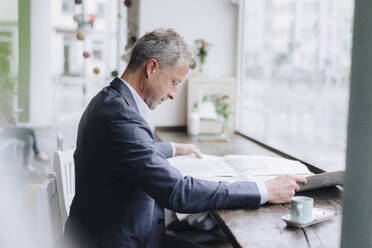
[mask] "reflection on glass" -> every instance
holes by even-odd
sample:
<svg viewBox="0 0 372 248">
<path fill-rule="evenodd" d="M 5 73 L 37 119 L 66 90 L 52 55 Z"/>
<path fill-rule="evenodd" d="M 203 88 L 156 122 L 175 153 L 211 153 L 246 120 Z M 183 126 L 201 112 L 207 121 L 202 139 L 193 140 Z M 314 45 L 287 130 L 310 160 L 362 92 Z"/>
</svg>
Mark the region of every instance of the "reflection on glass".
<svg viewBox="0 0 372 248">
<path fill-rule="evenodd" d="M 244 79 L 242 84 L 243 96 L 240 105 L 241 114 L 240 131 L 245 134 L 282 151 L 327 170 L 343 169 L 345 165 L 346 135 L 351 52 L 353 10 L 354 0 L 271 0 L 259 1 L 247 0 L 245 7 L 244 40 Z"/>
</svg>

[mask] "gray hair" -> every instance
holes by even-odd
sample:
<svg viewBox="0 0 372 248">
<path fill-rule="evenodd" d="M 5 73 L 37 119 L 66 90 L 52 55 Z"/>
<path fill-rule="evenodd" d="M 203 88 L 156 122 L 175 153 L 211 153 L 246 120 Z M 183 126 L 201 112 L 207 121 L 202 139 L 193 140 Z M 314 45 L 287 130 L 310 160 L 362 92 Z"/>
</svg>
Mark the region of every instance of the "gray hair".
<svg viewBox="0 0 372 248">
<path fill-rule="evenodd" d="M 135 71 L 141 67 L 145 63 L 152 58 L 156 59 L 159 63 L 160 68 L 167 67 L 177 67 L 181 65 L 181 63 L 188 63 L 190 69 L 195 68 L 196 63 L 194 58 L 182 36 L 172 29 L 157 29 L 151 32 L 147 33 L 143 36 L 136 42 L 131 54 L 131 56 L 127 68 L 128 71 Z"/>
</svg>

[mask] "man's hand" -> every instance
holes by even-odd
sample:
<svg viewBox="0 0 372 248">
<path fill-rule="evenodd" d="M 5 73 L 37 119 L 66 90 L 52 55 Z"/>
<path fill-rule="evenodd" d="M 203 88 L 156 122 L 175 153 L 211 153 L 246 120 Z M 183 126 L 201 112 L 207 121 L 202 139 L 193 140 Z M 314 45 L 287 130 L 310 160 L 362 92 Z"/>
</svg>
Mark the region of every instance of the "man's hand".
<svg viewBox="0 0 372 248">
<path fill-rule="evenodd" d="M 291 175 L 285 175 L 283 176 L 279 176 L 273 179 L 269 180 L 265 182 L 267 188 L 268 194 L 268 201 L 266 202 L 273 203 L 289 203 L 294 195 L 296 191 L 300 189 L 300 186 L 296 183 L 301 183 L 306 184 L 307 182 L 305 178 Z"/>
<path fill-rule="evenodd" d="M 176 157 L 178 155 L 183 155 L 194 154 L 197 156 L 195 157 L 201 158 L 201 152 L 197 146 L 193 144 L 183 144 L 173 143 L 176 151 L 175 153 Z"/>
</svg>

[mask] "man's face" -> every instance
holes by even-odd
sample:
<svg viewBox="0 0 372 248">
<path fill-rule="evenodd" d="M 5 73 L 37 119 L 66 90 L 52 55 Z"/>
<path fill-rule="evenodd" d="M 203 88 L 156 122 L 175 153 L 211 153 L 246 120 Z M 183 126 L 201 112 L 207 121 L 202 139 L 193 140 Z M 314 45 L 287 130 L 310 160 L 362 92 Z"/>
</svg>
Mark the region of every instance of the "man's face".
<svg viewBox="0 0 372 248">
<path fill-rule="evenodd" d="M 159 69 L 159 64 L 155 62 L 155 65 L 151 65 L 149 69 L 147 68 L 148 77 L 147 81 L 145 85 L 144 100 L 150 109 L 154 109 L 169 98 L 173 100 L 177 96 L 178 85 L 183 82 L 189 70 L 188 64 L 183 64 L 176 68 L 169 67 L 161 69 Z"/>
</svg>

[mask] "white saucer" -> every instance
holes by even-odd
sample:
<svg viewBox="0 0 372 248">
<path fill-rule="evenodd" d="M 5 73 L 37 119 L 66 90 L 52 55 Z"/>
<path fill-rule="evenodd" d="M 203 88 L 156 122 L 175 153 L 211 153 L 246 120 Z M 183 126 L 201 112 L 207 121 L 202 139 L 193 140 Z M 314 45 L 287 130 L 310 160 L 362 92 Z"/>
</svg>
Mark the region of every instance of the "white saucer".
<svg viewBox="0 0 372 248">
<path fill-rule="evenodd" d="M 294 227 L 301 228 L 315 224 L 326 220 L 333 216 L 336 213 L 334 212 L 336 211 L 327 209 L 319 208 L 313 208 L 313 217 L 311 220 L 304 222 L 292 221 L 291 219 L 291 215 L 289 214 L 282 216 L 282 219 L 286 222 L 288 226 L 292 226 Z"/>
</svg>

